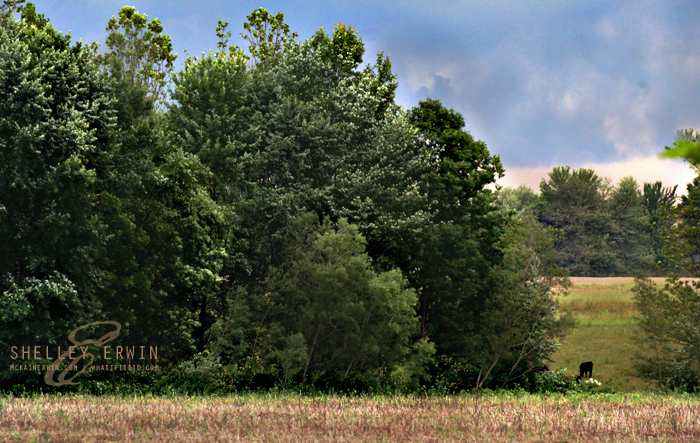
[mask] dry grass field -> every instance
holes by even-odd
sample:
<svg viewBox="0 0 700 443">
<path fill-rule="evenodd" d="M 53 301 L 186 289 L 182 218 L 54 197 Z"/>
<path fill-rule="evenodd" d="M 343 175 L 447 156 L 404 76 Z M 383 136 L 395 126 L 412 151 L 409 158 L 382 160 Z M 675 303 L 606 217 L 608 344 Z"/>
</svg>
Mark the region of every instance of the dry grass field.
<svg viewBox="0 0 700 443">
<path fill-rule="evenodd" d="M 694 400 L 654 397 L 611 398 L 595 400 L 578 400 L 565 398 L 474 396 L 430 398 L 423 399 L 402 397 L 366 398 L 271 396 L 248 396 L 220 398 L 177 399 L 81 397 L 0 398 L 0 442 L 238 442 L 477 442 L 652 442 L 663 441 L 700 442 L 700 404 Z"/>
</svg>

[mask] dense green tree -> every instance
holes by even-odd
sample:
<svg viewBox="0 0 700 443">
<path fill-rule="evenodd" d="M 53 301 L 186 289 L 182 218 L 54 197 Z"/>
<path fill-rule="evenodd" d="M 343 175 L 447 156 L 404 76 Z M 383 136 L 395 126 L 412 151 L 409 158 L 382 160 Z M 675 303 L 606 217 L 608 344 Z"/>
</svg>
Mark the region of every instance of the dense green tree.
<svg viewBox="0 0 700 443">
<path fill-rule="evenodd" d="M 303 348 L 306 352 L 298 352 L 306 358 L 296 360 L 302 379 L 314 379 L 328 372 L 335 372 L 343 378 L 355 373 L 369 372 L 376 377 L 378 369 L 397 363 L 408 355 L 410 338 L 416 330 L 415 308 L 416 297 L 399 270 L 376 273 L 371 269 L 368 255 L 364 251 L 366 243 L 356 227 L 341 218 L 336 225 L 326 222 L 319 226 L 314 226 L 315 215 L 307 214 L 291 226 L 293 240 L 288 246 L 287 263 L 271 270 L 268 285 L 274 312 L 272 317 L 278 321 L 289 341 L 289 347 Z M 285 368 L 285 359 L 281 363 Z"/>
<path fill-rule="evenodd" d="M 370 245 L 391 244 L 401 233 L 422 228 L 431 217 L 422 211 L 427 198 L 415 184 L 428 172 L 429 158 L 414 149 L 415 131 L 400 112 L 383 112 L 393 105 L 392 75 L 382 71 L 387 63 L 358 72 L 337 68 L 338 60 L 328 56 L 329 51 L 356 51 L 361 41 L 352 29 L 338 26 L 331 37 L 317 33 L 311 40 L 279 47 L 274 66 L 265 72 L 259 62 L 251 69 L 246 68 L 246 56 L 237 48 L 222 44 L 219 51 L 186 60 L 183 70 L 174 76 L 173 104 L 168 114 L 174 145 L 198 156 L 216 175 L 219 199 L 235 211 L 236 219 L 227 248 L 228 255 L 216 310 L 219 317 L 211 334 L 211 344 L 228 347 L 221 355 L 222 361 L 263 372 L 274 370 L 268 363 L 276 362 L 286 368 L 281 375 L 286 381 L 294 372 L 306 343 L 308 353 L 314 340 L 296 330 L 283 338 L 273 324 L 263 320 L 269 317 L 267 300 L 270 267 L 283 270 L 290 259 L 290 225 L 300 214 L 311 211 L 323 221 L 347 218 L 368 238 L 369 250 L 380 250 Z M 247 323 L 247 331 L 233 335 L 233 318 Z M 385 256 L 378 252 L 372 255 L 374 265 Z M 226 37 L 221 23 L 217 33 Z M 383 87 L 386 94 L 375 93 Z"/>
<path fill-rule="evenodd" d="M 0 24 L 0 170 L 0 323 L 0 343 L 2 358 L 7 358 L 7 346 L 33 343 L 50 345 L 76 327 L 75 322 L 87 321 L 100 313 L 102 306 L 98 296 L 105 283 L 104 273 L 95 265 L 105 251 L 106 231 L 99 215 L 100 196 L 97 192 L 99 180 L 110 152 L 109 134 L 113 120 L 108 86 L 94 67 L 90 50 L 80 43 L 72 44 L 70 38 L 59 33 L 29 6 L 19 21 L 7 14 Z"/>
<path fill-rule="evenodd" d="M 122 324 L 122 340 L 132 343 L 150 343 L 161 346 L 160 357 L 168 361 L 189 354 L 198 346 L 201 350 L 206 342 L 205 331 L 214 321 L 208 309 L 225 253 L 228 210 L 216 204 L 212 197 L 215 182 L 210 171 L 195 155 L 183 151 L 171 143 L 165 122 L 157 113 L 159 89 L 164 83 L 175 56 L 170 52 L 172 47 L 156 19 L 148 23 L 146 17 L 128 6 L 120 10 L 119 21 L 113 17 L 108 26 L 110 51 L 96 58 L 112 88 L 115 124 L 111 134 L 113 149 L 100 183 L 102 219 L 110 234 L 106 243 L 107 249 L 99 263 L 109 279 L 102 296 L 109 308 L 105 313 Z"/>
<path fill-rule="evenodd" d="M 499 254 L 494 246 L 499 236 L 502 216 L 494 205 L 495 195 L 485 187 L 504 173 L 498 156 L 491 156 L 484 142 L 476 140 L 465 130 L 463 117 L 453 110 L 444 108 L 439 101 L 429 99 L 420 102 L 410 113 L 411 122 L 419 131 L 416 141 L 416 148 L 435 159 L 430 172 L 421 182 L 421 186 L 429 196 L 427 211 L 434 214 L 433 224 L 416 235 L 404 235 L 398 249 L 402 267 L 419 293 L 421 328 L 420 336 L 429 337 L 436 345 L 438 354 L 465 356 L 466 343 L 480 327 L 479 314 L 489 294 L 489 268 L 499 260 Z"/>
<path fill-rule="evenodd" d="M 645 270 L 653 269 L 652 254 L 652 240 L 650 234 L 650 219 L 645 210 L 643 197 L 639 190 L 636 182 L 633 177 L 624 177 L 612 191 L 607 201 L 613 219 L 612 230 L 607 240 L 613 245 L 620 264 L 617 272 L 622 274 L 629 275 Z"/>
<path fill-rule="evenodd" d="M 507 211 L 514 211 L 519 216 L 529 213 L 534 214 L 539 213 L 539 197 L 531 188 L 522 185 L 517 188 L 507 187 L 501 190 L 498 194 L 498 203 L 500 207 Z"/>
<path fill-rule="evenodd" d="M 282 232 L 291 219 L 305 211 L 314 211 L 320 216 L 335 219 L 345 217 L 359 226 L 372 244 L 407 227 L 418 226 L 428 217 L 418 210 L 425 197 L 413 186 L 427 170 L 428 159 L 413 149 L 413 130 L 403 116 L 377 119 L 377 112 L 385 103 L 385 98 L 371 93 L 381 75 L 377 73 L 340 78 L 316 39 L 290 46 L 280 57 L 274 76 L 258 75 L 252 82 L 244 69 L 244 57 L 239 51 L 221 52 L 186 62 L 184 70 L 176 75 L 174 96 L 176 102 L 169 113 L 178 134 L 177 143 L 187 150 L 196 153 L 216 172 L 226 192 L 223 197 L 236 208 L 240 218 L 236 247 L 245 250 L 251 277 L 260 280 L 277 258 L 276 242 L 284 241 Z"/>
<path fill-rule="evenodd" d="M 245 151 L 245 144 L 255 139 L 255 124 L 251 125 L 250 119 L 262 119 L 252 114 L 254 104 L 249 103 L 253 94 L 250 76 L 246 68 L 247 56 L 239 49 L 231 46 L 228 52 L 224 48 L 214 53 L 202 54 L 201 58 L 189 56 L 184 63 L 183 70 L 173 76 L 173 88 L 172 98 L 175 104 L 171 107 L 168 114 L 170 129 L 175 143 L 188 151 L 197 155 L 212 171 L 225 187 L 232 191 L 230 196 L 222 194 L 222 198 L 235 200 L 241 174 L 239 162 Z"/>
<path fill-rule="evenodd" d="M 651 259 L 656 268 L 661 269 L 667 269 L 670 265 L 665 253 L 668 249 L 668 243 L 663 237 L 673 229 L 674 220 L 673 210 L 676 200 L 676 192 L 677 186 L 670 188 L 663 188 L 661 181 L 653 183 L 644 183 L 643 194 L 643 204 L 648 217 L 649 227 L 649 234 L 651 238 Z"/>
<path fill-rule="evenodd" d="M 693 386 L 697 386 L 700 381 L 700 340 L 697 333 L 697 325 L 700 318 L 700 285 L 696 282 L 685 282 L 671 277 L 664 287 L 660 288 L 650 280 L 638 279 L 633 289 L 635 305 L 640 314 L 639 327 L 641 331 L 640 343 L 644 352 L 639 354 L 637 367 L 641 375 L 658 381 L 660 385 L 673 388 L 693 390 Z"/>
</svg>

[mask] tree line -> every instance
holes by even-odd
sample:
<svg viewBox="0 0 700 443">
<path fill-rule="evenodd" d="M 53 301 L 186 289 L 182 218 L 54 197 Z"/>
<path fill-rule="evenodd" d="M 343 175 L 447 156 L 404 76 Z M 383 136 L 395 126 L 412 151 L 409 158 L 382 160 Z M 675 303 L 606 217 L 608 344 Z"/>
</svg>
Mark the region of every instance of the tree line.
<svg viewBox="0 0 700 443">
<path fill-rule="evenodd" d="M 339 22 L 330 33 L 321 29 L 302 42 L 278 14 L 260 8 L 248 15 L 242 34 L 249 48 L 231 46 L 227 21 L 216 27 L 217 49 L 187 58 L 177 71 L 172 43 L 161 23 L 125 5 L 108 23 L 105 48 L 73 41 L 58 31 L 31 3 L 5 0 L 0 17 L 0 380 L 9 389 L 21 375 L 8 371 L 10 347 L 26 345 L 57 346 L 78 326 L 101 320 L 119 321 L 123 346 L 159 345 L 159 362 L 178 383 L 244 387 L 265 376 L 280 386 L 314 386 L 324 389 L 436 389 L 448 391 L 532 384 L 537 369 L 552 359 L 560 340 L 575 322 L 552 297 L 553 287 L 567 287 L 566 274 L 610 275 L 650 269 L 664 259 L 667 212 L 675 192 L 658 184 L 645 185 L 642 194 L 631 178 L 612 188 L 591 171 L 555 168 L 536 195 L 525 188 L 492 192 L 490 186 L 505 172 L 499 158 L 466 130 L 462 115 L 429 98 L 406 110 L 394 103 L 397 80 L 388 57 L 381 52 L 364 66 L 365 47 L 355 28 Z"/>
<path fill-rule="evenodd" d="M 592 170 L 583 168 L 576 170 L 569 167 L 555 167 L 540 183 L 539 194 L 524 186 L 503 189 L 499 196 L 499 203 L 503 208 L 532 216 L 554 237 L 555 256 L 551 258 L 559 266 L 566 269 L 571 276 L 615 276 L 666 275 L 670 272 L 678 272 L 678 260 L 670 260 L 671 244 L 669 237 L 676 218 L 673 213 L 677 198 L 676 194 L 677 188 L 664 188 L 661 182 L 644 183 L 641 189 L 635 179 L 630 176 L 624 178 L 615 186 Z"/>
</svg>

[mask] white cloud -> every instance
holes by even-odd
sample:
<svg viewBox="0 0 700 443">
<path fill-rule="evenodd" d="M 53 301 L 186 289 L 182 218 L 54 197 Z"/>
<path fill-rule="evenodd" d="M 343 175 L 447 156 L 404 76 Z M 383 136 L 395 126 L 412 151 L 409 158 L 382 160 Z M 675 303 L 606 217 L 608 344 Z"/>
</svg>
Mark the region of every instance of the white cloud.
<svg viewBox="0 0 700 443">
<path fill-rule="evenodd" d="M 609 163 L 585 163 L 578 165 L 571 165 L 572 169 L 584 168 L 594 170 L 600 177 L 610 178 L 613 184 L 617 184 L 623 177 L 633 176 L 641 188 L 643 183 L 661 181 L 664 187 L 671 187 L 678 185 L 677 194 L 686 194 L 686 185 L 692 181 L 697 173 L 686 163 L 681 161 L 663 160 L 654 155 L 646 157 L 636 157 L 628 160 Z M 548 167 L 523 168 L 519 167 L 506 167 L 506 175 L 496 182 L 503 186 L 517 187 L 521 185 L 527 186 L 539 194 L 539 185 L 542 179 L 546 179 L 555 165 Z"/>
</svg>

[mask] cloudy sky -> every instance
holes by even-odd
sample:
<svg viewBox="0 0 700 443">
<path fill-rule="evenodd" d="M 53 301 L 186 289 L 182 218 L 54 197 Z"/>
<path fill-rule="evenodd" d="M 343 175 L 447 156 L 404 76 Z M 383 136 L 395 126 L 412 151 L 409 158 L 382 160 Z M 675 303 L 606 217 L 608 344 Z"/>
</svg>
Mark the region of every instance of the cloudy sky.
<svg viewBox="0 0 700 443">
<path fill-rule="evenodd" d="M 614 181 L 631 174 L 640 183 L 661 180 L 665 186 L 678 184 L 681 191 L 695 174 L 685 163 L 658 159 L 658 153 L 673 142 L 678 128 L 700 128 L 700 2 L 695 1 L 493 0 L 454 1 L 440 0 L 379 1 L 299 1 L 77 0 L 67 1 L 33 0 L 39 12 L 44 13 L 59 31 L 71 31 L 73 38 L 103 44 L 107 22 L 125 3 L 135 6 L 139 12 L 161 20 L 182 62 L 185 48 L 194 56 L 216 46 L 215 28 L 218 20 L 229 21 L 233 45 L 247 46 L 239 35 L 247 14 L 259 7 L 285 14 L 286 23 L 304 39 L 322 26 L 329 31 L 339 21 L 356 27 L 366 46 L 365 63 L 373 62 L 376 52 L 382 50 L 390 57 L 399 83 L 397 101 L 407 109 L 428 96 L 464 114 L 467 130 L 487 144 L 491 152 L 500 156 L 507 173 L 500 183 L 511 186 L 526 184 L 537 191 L 540 180 L 555 166 L 587 167 Z"/>
</svg>

